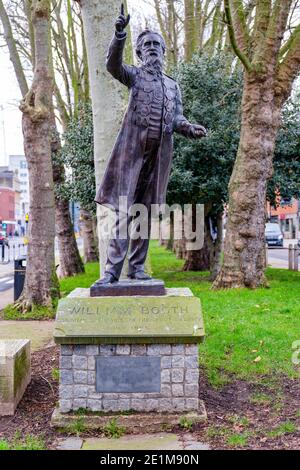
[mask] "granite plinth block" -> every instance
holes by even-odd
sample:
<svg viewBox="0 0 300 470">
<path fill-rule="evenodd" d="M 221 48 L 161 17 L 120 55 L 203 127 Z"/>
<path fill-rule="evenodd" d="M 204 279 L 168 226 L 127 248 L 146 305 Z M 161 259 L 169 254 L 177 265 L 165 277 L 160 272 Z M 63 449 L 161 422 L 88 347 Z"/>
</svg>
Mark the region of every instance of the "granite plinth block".
<svg viewBox="0 0 300 470">
<path fill-rule="evenodd" d="M 88 345 L 105 344 L 149 344 L 153 343 L 176 344 L 187 344 L 198 343 L 204 339 L 204 329 L 199 298 L 193 296 L 189 288 L 166 289 L 166 296 L 128 296 L 106 297 L 90 297 L 88 289 L 74 289 L 70 295 L 59 301 L 56 318 L 54 336 L 56 343 L 61 344 Z"/>
<path fill-rule="evenodd" d="M 121 412 L 131 410 L 138 412 L 156 412 L 161 413 L 198 412 L 200 404 L 199 397 L 199 368 L 194 368 L 194 363 L 198 363 L 198 344 L 182 345 L 180 367 L 178 367 L 178 350 L 174 344 L 150 344 L 137 348 L 135 344 L 125 345 L 128 355 L 120 355 L 119 345 L 99 345 L 94 356 L 88 356 L 88 347 L 82 354 L 80 362 L 76 353 L 76 346 L 71 346 L 67 350 L 61 347 L 61 364 L 64 364 L 64 358 L 71 358 L 72 364 L 81 365 L 81 369 L 60 369 L 60 412 L 67 413 L 80 408 L 85 408 L 93 412 Z M 84 358 L 93 359 L 92 367 L 87 370 Z M 190 357 L 193 361 L 193 367 L 188 367 Z M 149 375 L 149 363 L 152 367 Z"/>
<path fill-rule="evenodd" d="M 14 415 L 15 410 L 25 391 L 27 386 L 30 382 L 31 378 L 30 342 L 29 340 L 28 340 L 0 340 L 0 416 L 5 416 Z"/>
</svg>

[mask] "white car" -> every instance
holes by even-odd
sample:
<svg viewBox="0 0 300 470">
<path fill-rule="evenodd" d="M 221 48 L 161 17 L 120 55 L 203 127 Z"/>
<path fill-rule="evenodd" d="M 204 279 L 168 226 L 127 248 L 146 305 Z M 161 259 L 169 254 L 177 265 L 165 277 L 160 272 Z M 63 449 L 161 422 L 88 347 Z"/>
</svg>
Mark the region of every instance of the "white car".
<svg viewBox="0 0 300 470">
<path fill-rule="evenodd" d="M 267 223 L 265 227 L 265 240 L 268 246 L 278 246 L 283 247 L 283 235 L 281 229 L 279 225 L 275 223 Z"/>
</svg>

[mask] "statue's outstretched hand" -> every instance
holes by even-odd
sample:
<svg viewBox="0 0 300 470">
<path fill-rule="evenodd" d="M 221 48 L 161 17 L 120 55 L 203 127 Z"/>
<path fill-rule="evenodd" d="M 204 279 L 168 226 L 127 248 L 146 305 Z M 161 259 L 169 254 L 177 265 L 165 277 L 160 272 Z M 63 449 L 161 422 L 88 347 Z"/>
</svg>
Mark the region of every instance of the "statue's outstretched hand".
<svg viewBox="0 0 300 470">
<path fill-rule="evenodd" d="M 197 124 L 193 124 L 190 129 L 190 137 L 196 139 L 204 137 L 208 136 L 207 135 L 207 130 L 202 126 Z"/>
<path fill-rule="evenodd" d="M 122 2 L 121 6 L 121 10 L 120 14 L 115 23 L 115 26 L 116 30 L 118 33 L 122 33 L 129 23 L 130 19 L 130 15 L 128 15 L 126 19 L 124 9 L 124 5 Z"/>
</svg>

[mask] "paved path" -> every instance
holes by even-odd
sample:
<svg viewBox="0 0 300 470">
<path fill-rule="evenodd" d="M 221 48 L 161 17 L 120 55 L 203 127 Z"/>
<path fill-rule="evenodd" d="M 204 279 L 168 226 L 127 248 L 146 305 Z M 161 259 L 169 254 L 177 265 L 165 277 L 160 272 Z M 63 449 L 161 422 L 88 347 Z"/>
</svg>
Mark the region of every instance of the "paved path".
<svg viewBox="0 0 300 470">
<path fill-rule="evenodd" d="M 0 310 L 7 306 L 9 304 L 13 303 L 14 299 L 14 292 L 12 288 L 9 289 L 1 292 L 0 293 Z"/>
<path fill-rule="evenodd" d="M 47 346 L 54 345 L 53 338 L 53 333 L 54 321 L 8 321 L 0 320 L 0 339 L 27 339 L 31 340 L 31 351 L 35 351 L 43 348 Z"/>
<path fill-rule="evenodd" d="M 112 450 L 209 450 L 209 445 L 205 443 L 196 441 L 191 434 L 177 435 L 173 433 L 161 433 L 157 434 L 129 435 L 117 439 L 115 438 L 92 438 L 82 439 L 78 437 L 61 438 L 57 447 L 58 450 Z"/>
</svg>

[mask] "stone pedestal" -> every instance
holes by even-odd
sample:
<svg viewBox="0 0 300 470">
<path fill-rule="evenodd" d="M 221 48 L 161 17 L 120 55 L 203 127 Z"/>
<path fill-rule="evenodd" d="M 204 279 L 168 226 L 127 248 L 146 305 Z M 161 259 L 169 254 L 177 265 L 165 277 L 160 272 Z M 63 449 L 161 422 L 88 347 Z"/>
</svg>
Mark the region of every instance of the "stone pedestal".
<svg viewBox="0 0 300 470">
<path fill-rule="evenodd" d="M 59 303 L 55 326 L 54 336 L 56 343 L 61 344 L 59 412 L 66 413 L 80 409 L 100 413 L 178 413 L 203 413 L 203 404 L 199 402 L 199 390 L 198 343 L 204 338 L 204 332 L 199 299 L 193 296 L 189 288 L 167 289 L 164 296 L 146 296 L 90 297 L 89 289 L 77 289 Z"/>
<path fill-rule="evenodd" d="M 17 406 L 23 395 L 31 379 L 30 344 L 30 340 L 0 340 L 0 416 L 13 415 Z"/>
<path fill-rule="evenodd" d="M 123 279 L 118 280 L 120 281 L 109 284 L 102 284 L 97 281 L 91 286 L 90 291 L 90 297 L 114 296 L 160 296 L 166 294 L 164 283 L 162 280 L 154 279 L 142 281 L 141 280 Z"/>
</svg>

